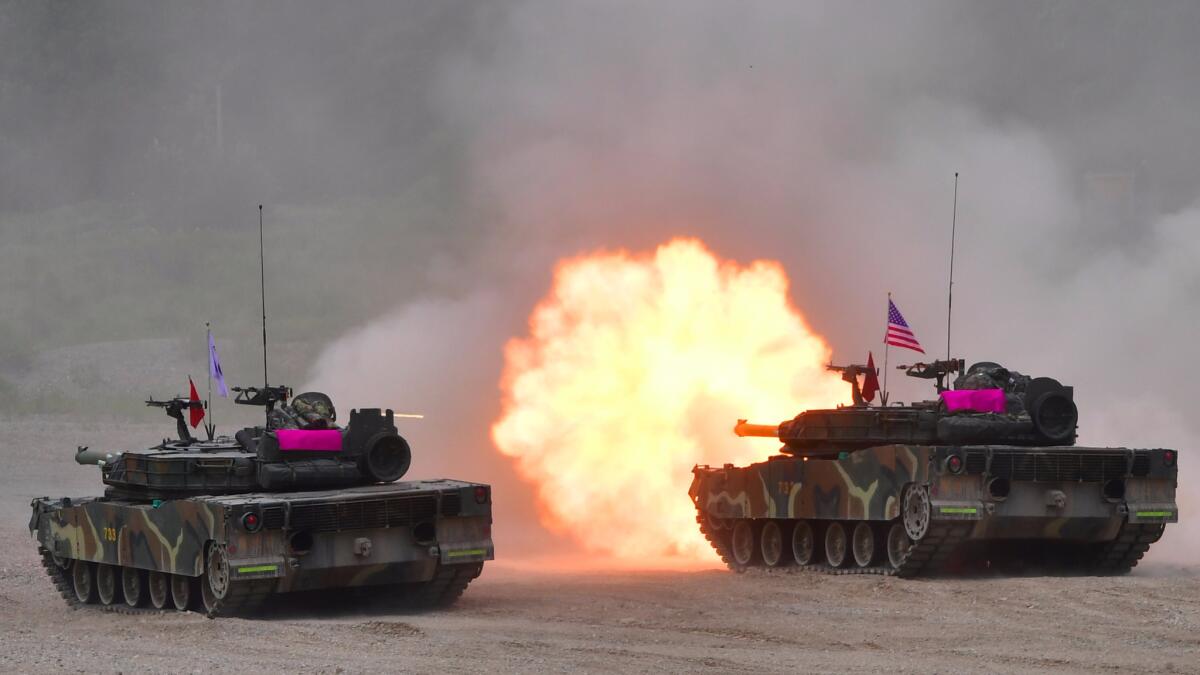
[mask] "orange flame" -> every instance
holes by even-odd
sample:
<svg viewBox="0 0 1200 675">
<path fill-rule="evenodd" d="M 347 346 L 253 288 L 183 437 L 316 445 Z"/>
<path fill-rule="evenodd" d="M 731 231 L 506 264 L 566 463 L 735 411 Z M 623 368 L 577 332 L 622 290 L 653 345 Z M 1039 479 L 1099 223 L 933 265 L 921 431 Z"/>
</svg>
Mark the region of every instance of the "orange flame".
<svg viewBox="0 0 1200 675">
<path fill-rule="evenodd" d="M 649 255 L 602 251 L 559 263 L 552 289 L 531 314 L 529 337 L 508 341 L 502 382 L 503 412 L 491 431 L 499 451 L 515 459 L 519 472 L 536 486 L 540 517 L 552 531 L 568 533 L 592 552 L 608 553 L 629 561 L 709 561 L 715 556 L 698 531 L 688 493 L 692 465 L 757 462 L 774 453 L 778 442 L 737 439 L 731 429 L 738 416 L 779 422 L 805 409 L 845 399 L 845 387 L 838 376 L 823 369 L 831 351 L 788 300 L 786 274 L 776 261 L 756 261 L 745 267 L 718 259 L 696 239 L 673 239 Z"/>
</svg>

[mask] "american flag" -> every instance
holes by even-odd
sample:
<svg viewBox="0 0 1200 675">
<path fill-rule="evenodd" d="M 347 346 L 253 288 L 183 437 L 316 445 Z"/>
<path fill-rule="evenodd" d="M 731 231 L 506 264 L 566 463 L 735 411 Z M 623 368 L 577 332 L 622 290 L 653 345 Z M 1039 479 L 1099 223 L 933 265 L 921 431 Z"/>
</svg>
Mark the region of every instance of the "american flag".
<svg viewBox="0 0 1200 675">
<path fill-rule="evenodd" d="M 893 302 L 889 299 L 887 332 L 885 338 L 885 344 L 909 349 L 924 354 L 923 349 L 902 315 Z"/>
</svg>

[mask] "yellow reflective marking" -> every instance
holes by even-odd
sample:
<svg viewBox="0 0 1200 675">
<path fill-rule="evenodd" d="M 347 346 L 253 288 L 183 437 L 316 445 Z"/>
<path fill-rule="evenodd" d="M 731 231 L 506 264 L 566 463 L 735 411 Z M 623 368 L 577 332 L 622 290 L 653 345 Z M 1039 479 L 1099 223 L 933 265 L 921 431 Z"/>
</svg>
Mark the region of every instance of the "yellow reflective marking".
<svg viewBox="0 0 1200 675">
<path fill-rule="evenodd" d="M 447 553 L 447 557 L 453 558 L 458 557 L 481 555 L 486 555 L 487 551 L 486 549 L 468 549 L 464 550 L 451 551 Z"/>
<path fill-rule="evenodd" d="M 1139 517 L 1170 517 L 1173 512 L 1169 511 L 1139 511 L 1135 513 Z"/>
<path fill-rule="evenodd" d="M 240 567 L 237 568 L 238 573 L 251 573 L 272 572 L 277 570 L 278 566 L 273 564 L 271 565 L 263 565 Z"/>
<path fill-rule="evenodd" d="M 973 514 L 977 513 L 977 509 L 973 507 L 940 507 L 940 511 L 943 513 L 952 514 Z"/>
</svg>

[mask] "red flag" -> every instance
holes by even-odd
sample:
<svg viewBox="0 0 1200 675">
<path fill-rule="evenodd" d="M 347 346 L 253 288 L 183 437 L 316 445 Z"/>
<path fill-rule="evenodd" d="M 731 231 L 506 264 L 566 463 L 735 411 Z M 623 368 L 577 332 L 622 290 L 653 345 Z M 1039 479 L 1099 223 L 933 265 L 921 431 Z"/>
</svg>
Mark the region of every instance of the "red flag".
<svg viewBox="0 0 1200 675">
<path fill-rule="evenodd" d="M 196 428 L 204 417 L 205 413 L 203 407 L 199 405 L 200 399 L 195 385 L 189 375 L 189 382 L 190 390 L 189 399 L 191 403 L 189 415 L 190 419 L 190 423 L 193 428 Z"/>
<path fill-rule="evenodd" d="M 862 396 L 865 401 L 872 402 L 880 388 L 875 366 L 873 360 L 873 354 L 869 352 L 867 364 L 867 371 L 862 389 Z"/>
</svg>

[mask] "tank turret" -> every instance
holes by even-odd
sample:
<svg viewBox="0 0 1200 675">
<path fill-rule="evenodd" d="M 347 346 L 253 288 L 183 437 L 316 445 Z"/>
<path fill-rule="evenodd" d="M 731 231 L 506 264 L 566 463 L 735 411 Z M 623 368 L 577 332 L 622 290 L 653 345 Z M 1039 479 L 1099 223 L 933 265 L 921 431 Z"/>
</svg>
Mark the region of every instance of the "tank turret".
<svg viewBox="0 0 1200 675">
<path fill-rule="evenodd" d="M 991 362 L 980 362 L 963 371 L 963 361 L 957 359 L 899 367 L 912 377 L 937 380 L 938 399 L 904 405 L 869 406 L 862 403 L 856 379 L 846 378 L 853 385 L 857 404 L 833 409 L 809 410 L 775 426 L 738 421 L 733 431 L 739 436 L 778 437 L 784 444 L 783 453 L 806 456 L 825 456 L 887 444 L 949 445 L 978 444 L 1000 444 L 1035 447 L 1071 445 L 1075 442 L 1078 414 L 1073 398 L 1073 389 L 1049 377 L 1031 378 Z M 952 373 L 960 373 L 950 389 L 945 383 Z"/>
<path fill-rule="evenodd" d="M 162 401 L 150 399 L 146 405 L 161 408 L 176 421 L 177 437 L 145 450 L 109 452 L 79 448 L 74 459 L 81 464 L 97 464 L 111 496 L 140 499 L 166 499 L 194 495 L 237 494 L 262 491 L 339 488 L 398 481 L 411 465 L 411 448 L 395 427 L 393 410 L 373 409 L 352 410 L 345 428 L 338 425 L 336 409 L 328 395 L 311 391 L 292 397 L 288 387 L 236 388 L 236 403 L 263 407 L 266 411 L 265 425 L 242 429 L 234 435 L 199 441 L 190 434 L 182 411 L 199 403 L 180 396 Z"/>
</svg>

